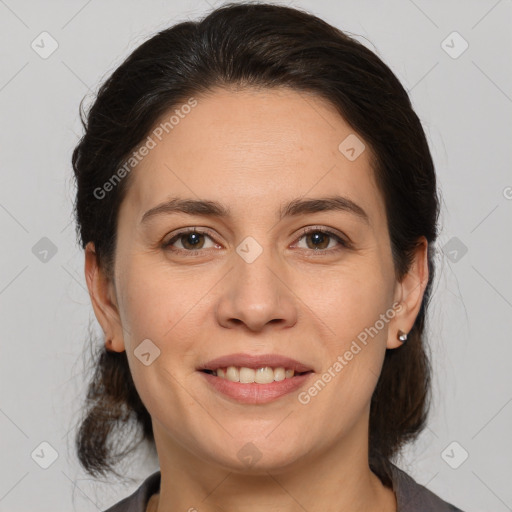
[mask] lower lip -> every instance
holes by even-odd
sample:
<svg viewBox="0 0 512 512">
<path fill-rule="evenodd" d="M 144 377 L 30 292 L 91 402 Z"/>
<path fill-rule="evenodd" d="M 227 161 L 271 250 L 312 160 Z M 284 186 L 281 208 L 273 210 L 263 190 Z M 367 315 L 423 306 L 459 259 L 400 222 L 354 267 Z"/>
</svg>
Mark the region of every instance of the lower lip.
<svg viewBox="0 0 512 512">
<path fill-rule="evenodd" d="M 203 375 L 207 383 L 212 386 L 215 390 L 241 403 L 250 404 L 262 404 L 270 402 L 295 391 L 300 388 L 313 373 L 311 372 L 285 379 L 281 381 L 276 381 L 267 384 L 251 383 L 246 384 L 227 380 L 205 372 L 198 372 Z"/>
</svg>

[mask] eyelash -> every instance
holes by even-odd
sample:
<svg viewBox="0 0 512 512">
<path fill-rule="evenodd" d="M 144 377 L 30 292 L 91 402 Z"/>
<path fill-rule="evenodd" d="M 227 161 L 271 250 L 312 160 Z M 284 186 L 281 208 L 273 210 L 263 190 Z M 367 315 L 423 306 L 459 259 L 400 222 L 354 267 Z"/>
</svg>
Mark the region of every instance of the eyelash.
<svg viewBox="0 0 512 512">
<path fill-rule="evenodd" d="M 331 249 L 304 249 L 320 256 L 332 253 L 336 253 L 342 250 L 351 248 L 351 244 L 332 231 L 316 227 L 302 228 L 300 235 L 296 240 L 296 242 L 300 241 L 305 235 L 313 233 L 320 233 L 335 239 L 340 244 L 337 248 Z M 169 240 L 162 244 L 162 248 L 167 249 L 175 253 L 184 253 L 190 256 L 196 256 L 205 252 L 205 249 L 193 250 L 171 248 L 172 244 L 182 236 L 191 233 L 195 233 L 208 236 L 210 238 L 214 241 L 212 236 L 208 231 L 193 229 L 186 229 L 176 234 Z"/>
</svg>

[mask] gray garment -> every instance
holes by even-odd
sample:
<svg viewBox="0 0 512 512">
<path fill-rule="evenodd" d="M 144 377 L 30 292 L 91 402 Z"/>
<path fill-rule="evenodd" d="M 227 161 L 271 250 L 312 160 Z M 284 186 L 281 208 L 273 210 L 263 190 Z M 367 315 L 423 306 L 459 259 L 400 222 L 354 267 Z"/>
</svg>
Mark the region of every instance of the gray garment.
<svg viewBox="0 0 512 512">
<path fill-rule="evenodd" d="M 444 501 L 439 497 L 423 486 L 417 483 L 412 477 L 396 466 L 392 464 L 392 479 L 393 489 L 396 495 L 398 507 L 396 512 L 463 512 L 458 508 Z M 149 500 L 152 495 L 160 491 L 160 481 L 161 473 L 158 471 L 149 476 L 134 493 L 103 512 L 145 512 Z"/>
</svg>

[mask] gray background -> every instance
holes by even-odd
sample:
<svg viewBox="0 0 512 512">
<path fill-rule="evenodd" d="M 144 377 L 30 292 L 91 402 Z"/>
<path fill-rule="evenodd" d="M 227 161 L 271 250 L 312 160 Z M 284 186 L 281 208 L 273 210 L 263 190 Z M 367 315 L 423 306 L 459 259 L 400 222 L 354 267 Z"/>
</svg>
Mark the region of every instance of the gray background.
<svg viewBox="0 0 512 512">
<path fill-rule="evenodd" d="M 0 456 L 0 511 L 102 510 L 131 493 L 149 473 L 157 469 L 157 460 L 141 453 L 122 466 L 132 482 L 95 482 L 79 468 L 73 447 L 73 437 L 85 391 L 82 352 L 90 318 L 99 334 L 83 276 L 83 253 L 76 242 L 71 212 L 74 191 L 70 155 L 81 133 L 77 106 L 84 95 L 94 93 L 102 80 L 141 42 L 172 23 L 199 16 L 222 3 L 212 1 L 59 1 L 47 2 L 0 0 L 0 106 L 1 118 L 0 231 L 1 243 L 0 292 L 1 349 Z M 288 1 L 289 5 L 303 7 L 356 37 L 385 60 L 410 93 L 413 105 L 423 123 L 433 153 L 443 197 L 437 276 L 429 329 L 434 371 L 434 403 L 428 427 L 415 445 L 406 450 L 398 464 L 434 492 L 468 512 L 512 510 L 512 393 L 511 376 L 512 278 L 510 253 L 512 249 L 512 174 L 510 166 L 512 95 L 511 0 L 452 1 L 399 0 L 387 1 Z M 44 60 L 30 45 L 34 41 L 42 47 L 40 34 L 45 30 L 59 43 L 56 51 Z M 470 46 L 455 58 L 463 42 L 449 35 L 456 30 Z"/>
</svg>

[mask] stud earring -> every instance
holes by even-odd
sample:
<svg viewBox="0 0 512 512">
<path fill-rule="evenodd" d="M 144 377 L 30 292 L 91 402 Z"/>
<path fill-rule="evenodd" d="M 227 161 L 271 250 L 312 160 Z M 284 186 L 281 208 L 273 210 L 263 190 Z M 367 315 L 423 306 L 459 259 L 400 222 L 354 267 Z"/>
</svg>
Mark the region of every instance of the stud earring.
<svg viewBox="0 0 512 512">
<path fill-rule="evenodd" d="M 403 344 L 405 344 L 407 341 L 408 337 L 407 333 L 404 332 L 400 330 L 398 330 L 397 337 L 402 343 Z"/>
</svg>

